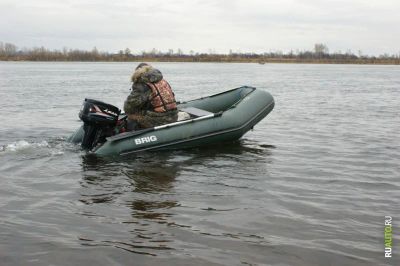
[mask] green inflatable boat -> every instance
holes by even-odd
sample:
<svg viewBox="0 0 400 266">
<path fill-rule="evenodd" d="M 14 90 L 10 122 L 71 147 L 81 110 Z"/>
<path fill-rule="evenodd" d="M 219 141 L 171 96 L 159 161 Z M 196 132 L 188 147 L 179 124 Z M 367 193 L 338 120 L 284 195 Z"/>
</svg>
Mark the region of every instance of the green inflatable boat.
<svg viewBox="0 0 400 266">
<path fill-rule="evenodd" d="M 125 155 L 145 151 L 180 149 L 237 140 L 271 112 L 274 107 L 274 99 L 268 92 L 248 86 L 244 86 L 200 99 L 177 103 L 181 118 L 177 122 L 146 129 L 113 135 L 114 129 L 126 116 L 120 114 L 120 110 L 116 107 L 96 100 L 86 99 L 79 114 L 84 123 L 68 140 L 74 143 L 81 143 L 82 147 L 98 155 Z"/>
</svg>

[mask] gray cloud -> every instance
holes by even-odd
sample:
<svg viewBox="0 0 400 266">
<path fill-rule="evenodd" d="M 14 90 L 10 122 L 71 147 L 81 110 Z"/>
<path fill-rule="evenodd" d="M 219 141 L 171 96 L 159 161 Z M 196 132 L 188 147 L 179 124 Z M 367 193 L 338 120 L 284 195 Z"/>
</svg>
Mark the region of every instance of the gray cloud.
<svg viewBox="0 0 400 266">
<path fill-rule="evenodd" d="M 276 1 L 256 0 L 237 0 L 233 1 L 211 0 L 186 1 L 180 0 L 160 1 L 162 0 L 132 1 L 125 0 L 113 1 L 98 0 L 92 1 L 65 0 L 61 1 L 41 0 L 30 0 L 22 1 L 0 0 L 0 41 L 5 41 L 28 47 L 42 45 L 46 47 L 59 49 L 65 46 L 73 48 L 90 49 L 95 46 L 102 50 L 116 51 L 128 47 L 134 51 L 149 50 L 154 47 L 163 50 L 180 48 L 184 50 L 206 51 L 210 48 L 220 52 L 232 50 L 263 52 L 272 50 L 311 49 L 314 43 L 319 42 L 327 43 L 331 51 L 351 49 L 355 51 L 361 50 L 365 53 L 376 54 L 385 52 L 392 53 L 400 53 L 400 36 L 399 23 L 400 0 L 351 0 L 347 1 L 287 0 Z"/>
</svg>

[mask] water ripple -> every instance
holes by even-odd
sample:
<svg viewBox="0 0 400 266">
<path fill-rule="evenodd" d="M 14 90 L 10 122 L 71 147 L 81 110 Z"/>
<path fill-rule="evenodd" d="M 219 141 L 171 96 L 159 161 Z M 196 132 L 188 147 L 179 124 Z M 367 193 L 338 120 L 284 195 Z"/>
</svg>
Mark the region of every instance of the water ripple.
<svg viewBox="0 0 400 266">
<path fill-rule="evenodd" d="M 181 101 L 204 96 L 246 83 L 271 92 L 277 102 L 274 111 L 239 141 L 195 149 L 138 154 L 119 158 L 100 158 L 83 152 L 79 146 L 66 143 L 64 139 L 80 125 L 76 114 L 85 96 L 121 105 L 128 92 L 128 77 L 132 68 L 132 63 L 0 63 L 0 98 L 3 102 L 0 136 L 0 259 L 4 265 L 125 265 L 131 261 L 139 265 L 362 265 L 400 265 L 396 256 L 389 261 L 384 259 L 384 216 L 391 215 L 395 227 L 400 217 L 400 171 L 399 118 L 400 78 L 398 66 L 357 66 L 253 64 L 194 64 L 156 63 L 167 77 Z M 399 235 L 394 233 L 394 243 L 400 243 Z"/>
</svg>

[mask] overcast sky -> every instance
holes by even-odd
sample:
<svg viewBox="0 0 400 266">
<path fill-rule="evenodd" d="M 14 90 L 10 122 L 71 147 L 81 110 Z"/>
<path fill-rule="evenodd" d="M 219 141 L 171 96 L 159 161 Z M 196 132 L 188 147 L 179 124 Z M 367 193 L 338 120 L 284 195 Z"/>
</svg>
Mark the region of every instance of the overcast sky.
<svg viewBox="0 0 400 266">
<path fill-rule="evenodd" d="M 245 52 L 251 51 L 255 52 L 311 50 L 315 43 L 325 43 L 331 52 L 352 50 L 356 55 L 360 49 L 365 54 L 400 53 L 400 0 L 208 0 L 113 0 L 0 0 L 0 41 L 13 43 L 20 47 L 44 46 L 53 49 L 71 48 L 92 49 L 95 45 L 99 50 L 113 52 L 129 47 L 134 53 L 154 48 L 165 51 L 180 48 L 185 52 L 193 51 L 206 52 L 211 49 L 217 52 L 226 53 L 230 50 Z"/>
</svg>

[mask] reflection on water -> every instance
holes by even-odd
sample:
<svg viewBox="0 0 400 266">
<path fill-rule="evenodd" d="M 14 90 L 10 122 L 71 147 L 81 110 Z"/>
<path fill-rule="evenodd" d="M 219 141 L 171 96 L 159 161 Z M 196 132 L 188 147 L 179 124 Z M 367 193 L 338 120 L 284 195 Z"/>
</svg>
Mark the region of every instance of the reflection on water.
<svg viewBox="0 0 400 266">
<path fill-rule="evenodd" d="M 125 157 L 111 158 L 98 157 L 92 154 L 82 156 L 82 176 L 79 202 L 85 203 L 80 214 L 90 219 L 95 220 L 98 226 L 114 227 L 118 229 L 118 235 L 102 235 L 98 233 L 91 236 L 87 234 L 79 236 L 82 246 L 111 246 L 132 252 L 154 256 L 160 256 L 167 251 L 181 249 L 174 235 L 177 229 L 190 232 L 190 238 L 198 236 L 206 237 L 215 236 L 230 238 L 237 238 L 246 234 L 232 234 L 224 231 L 220 233 L 199 229 L 195 222 L 187 221 L 181 214 L 186 212 L 191 213 L 228 212 L 238 210 L 234 207 L 198 206 L 191 204 L 192 199 L 206 193 L 217 200 L 219 196 L 224 201 L 225 193 L 231 189 L 236 190 L 240 185 L 222 177 L 213 181 L 198 175 L 198 169 L 207 164 L 215 164 L 216 169 L 226 168 L 231 171 L 230 164 L 245 163 L 248 167 L 256 160 L 258 164 L 262 161 L 267 163 L 272 152 L 275 147 L 250 141 L 238 141 L 215 146 L 169 152 L 147 153 Z M 181 178 L 187 181 L 192 180 L 194 185 L 192 192 L 183 191 Z M 213 191 L 216 183 L 225 187 L 224 192 Z"/>
<path fill-rule="evenodd" d="M 168 223 L 172 214 L 171 209 L 180 206 L 172 194 L 175 180 L 179 173 L 179 163 L 169 163 L 170 157 L 167 153 L 162 154 L 146 154 L 124 158 L 101 158 L 94 155 L 82 156 L 83 179 L 81 183 L 80 196 L 80 201 L 86 205 L 81 213 L 84 216 L 94 219 L 99 227 L 115 228 L 119 233 L 115 235 L 98 235 L 79 237 L 83 245 L 98 246 L 111 246 L 135 253 L 156 256 L 156 251 L 172 250 L 167 244 L 172 241 L 170 236 L 158 231 L 160 223 Z"/>
<path fill-rule="evenodd" d="M 141 169 L 138 165 L 135 169 L 130 170 L 126 169 L 124 173 L 132 182 L 132 190 L 136 195 L 136 199 L 126 203 L 132 210 L 132 217 L 139 219 L 147 219 L 156 220 L 159 222 L 167 220 L 172 214 L 168 212 L 168 209 L 180 206 L 176 201 L 167 198 L 161 201 L 157 197 L 157 200 L 147 200 L 148 197 L 145 196 L 137 198 L 139 195 L 154 194 L 158 193 L 171 194 L 173 189 L 173 183 L 178 174 L 178 164 L 159 166 L 163 164 L 160 162 L 156 164 L 149 163 Z"/>
<path fill-rule="evenodd" d="M 178 174 L 178 164 L 176 164 L 161 166 L 158 164 L 153 165 L 149 163 L 141 168 L 138 166 L 134 169 L 128 169 L 124 170 L 124 174 L 134 182 L 134 192 L 142 193 L 146 193 L 167 192 L 173 187 L 173 182 Z"/>
</svg>

